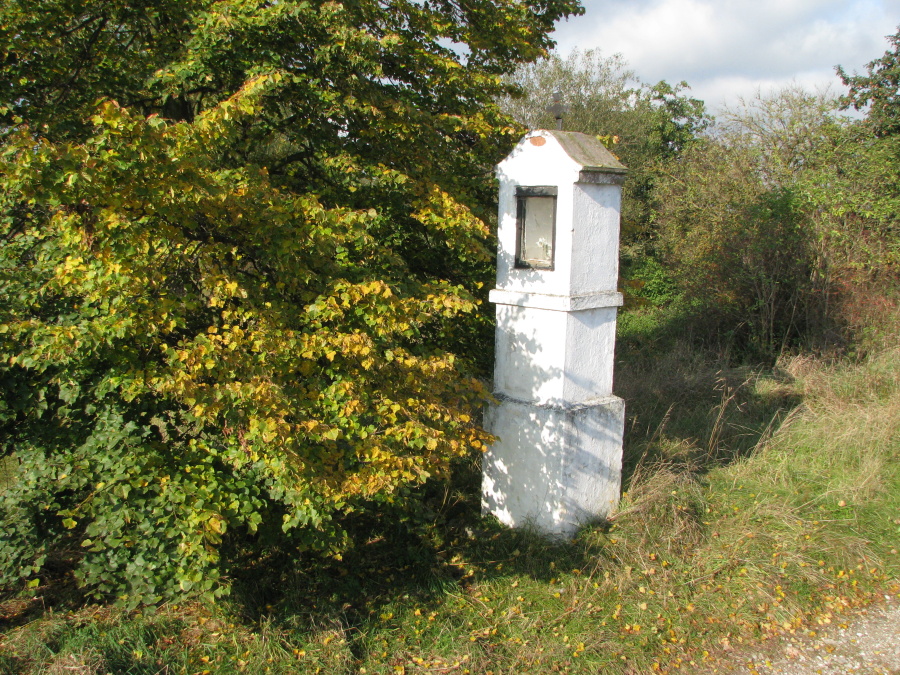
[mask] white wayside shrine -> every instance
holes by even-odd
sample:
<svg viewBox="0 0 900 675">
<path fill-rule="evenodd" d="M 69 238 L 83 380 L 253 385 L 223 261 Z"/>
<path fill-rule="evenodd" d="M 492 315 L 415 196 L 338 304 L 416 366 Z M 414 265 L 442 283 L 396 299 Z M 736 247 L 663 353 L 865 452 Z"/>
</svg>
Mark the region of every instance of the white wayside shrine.
<svg viewBox="0 0 900 675">
<path fill-rule="evenodd" d="M 489 294 L 497 313 L 494 403 L 486 413 L 485 427 L 499 438 L 483 457 L 482 509 L 509 526 L 530 525 L 547 534 L 569 536 L 586 522 L 608 515 L 619 501 L 625 402 L 612 394 L 616 314 L 623 298 L 617 291 L 619 227 L 621 188 L 626 170 L 597 139 L 581 133 L 537 130 L 530 132 L 496 168 L 500 184 L 497 287 Z"/>
</svg>

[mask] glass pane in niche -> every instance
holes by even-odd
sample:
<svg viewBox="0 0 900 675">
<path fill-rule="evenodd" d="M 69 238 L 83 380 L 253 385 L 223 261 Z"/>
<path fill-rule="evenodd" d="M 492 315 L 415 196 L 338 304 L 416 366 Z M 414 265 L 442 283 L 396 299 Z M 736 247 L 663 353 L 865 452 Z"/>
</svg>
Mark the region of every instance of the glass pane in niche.
<svg viewBox="0 0 900 675">
<path fill-rule="evenodd" d="M 553 268 L 554 226 L 556 198 L 551 196 L 528 196 L 520 198 L 520 215 L 519 219 L 520 233 L 520 251 L 518 263 L 526 266 L 544 268 Z"/>
</svg>

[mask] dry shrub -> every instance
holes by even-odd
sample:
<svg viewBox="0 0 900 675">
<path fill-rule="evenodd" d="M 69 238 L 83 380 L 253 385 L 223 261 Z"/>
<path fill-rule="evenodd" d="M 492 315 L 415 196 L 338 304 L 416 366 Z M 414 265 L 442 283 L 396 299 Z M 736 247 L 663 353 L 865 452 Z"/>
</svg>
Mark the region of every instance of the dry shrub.
<svg viewBox="0 0 900 675">
<path fill-rule="evenodd" d="M 846 274 L 837 283 L 838 291 L 835 295 L 836 308 L 834 314 L 840 318 L 846 338 L 855 343 L 862 354 L 881 351 L 896 346 L 897 331 L 900 326 L 900 277 L 872 280 L 872 271 L 868 275 L 858 272 L 854 274 Z"/>
</svg>

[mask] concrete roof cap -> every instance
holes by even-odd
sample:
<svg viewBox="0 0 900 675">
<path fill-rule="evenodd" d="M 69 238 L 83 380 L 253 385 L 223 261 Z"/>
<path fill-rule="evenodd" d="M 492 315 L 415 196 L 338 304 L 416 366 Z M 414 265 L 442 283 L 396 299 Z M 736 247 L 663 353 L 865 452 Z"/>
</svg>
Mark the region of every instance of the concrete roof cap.
<svg viewBox="0 0 900 675">
<path fill-rule="evenodd" d="M 578 132 L 571 132 L 556 130 L 540 130 L 553 136 L 568 155 L 581 166 L 583 171 L 591 171 L 609 173 L 624 173 L 628 170 L 618 160 L 596 137 Z"/>
</svg>

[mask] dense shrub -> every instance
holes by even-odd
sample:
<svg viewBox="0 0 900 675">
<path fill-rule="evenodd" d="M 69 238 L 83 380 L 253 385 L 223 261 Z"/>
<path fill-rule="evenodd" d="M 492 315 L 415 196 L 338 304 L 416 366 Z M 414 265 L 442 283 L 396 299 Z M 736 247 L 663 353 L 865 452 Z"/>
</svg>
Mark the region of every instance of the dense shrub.
<svg viewBox="0 0 900 675">
<path fill-rule="evenodd" d="M 187 593 L 221 593 L 219 551 L 224 536 L 270 537 L 295 546 L 334 550 L 342 544 L 341 514 L 402 498 L 408 487 L 447 472 L 451 458 L 480 448 L 486 437 L 473 416 L 485 393 L 474 376 L 479 333 L 459 317 L 474 311 L 494 254 L 484 217 L 493 209 L 489 168 L 507 152 L 517 132 L 490 102 L 503 90 L 500 74 L 545 52 L 555 19 L 579 10 L 576 2 L 428 4 L 170 0 L 152 3 L 44 0 L 36 3 L 5 3 L 0 10 L 0 153 L 0 451 L 20 466 L 0 505 L 0 581 L 38 576 L 50 556 L 66 553 L 90 593 L 135 605 Z M 448 40 L 468 47 L 467 59 L 445 45 Z"/>
</svg>

